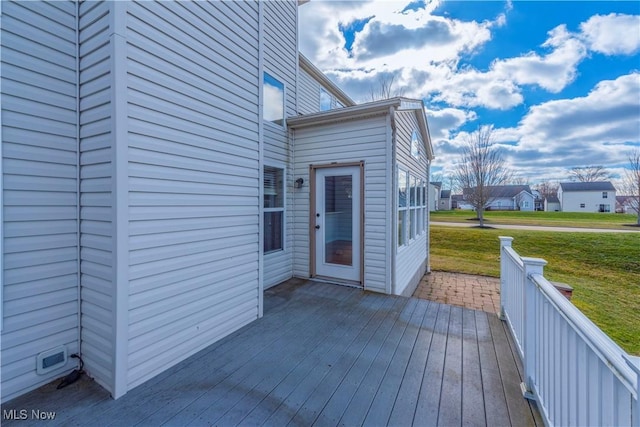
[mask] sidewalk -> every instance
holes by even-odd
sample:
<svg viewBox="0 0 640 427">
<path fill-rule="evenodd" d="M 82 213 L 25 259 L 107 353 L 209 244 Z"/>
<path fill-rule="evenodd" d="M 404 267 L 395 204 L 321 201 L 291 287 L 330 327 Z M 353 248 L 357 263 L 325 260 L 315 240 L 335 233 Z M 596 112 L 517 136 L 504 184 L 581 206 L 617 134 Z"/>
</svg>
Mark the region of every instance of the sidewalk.
<svg viewBox="0 0 640 427">
<path fill-rule="evenodd" d="M 424 276 L 413 295 L 415 297 L 458 306 L 494 313 L 499 313 L 500 301 L 500 295 L 499 291 L 500 283 L 500 279 L 491 277 L 436 271 L 432 271 L 431 273 Z"/>
</svg>

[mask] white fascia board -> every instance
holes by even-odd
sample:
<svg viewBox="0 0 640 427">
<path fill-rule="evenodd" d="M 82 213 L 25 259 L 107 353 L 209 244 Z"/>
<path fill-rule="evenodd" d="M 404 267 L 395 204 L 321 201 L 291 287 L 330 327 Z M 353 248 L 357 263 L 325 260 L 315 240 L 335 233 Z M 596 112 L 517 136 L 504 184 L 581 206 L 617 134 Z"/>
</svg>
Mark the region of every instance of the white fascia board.
<svg viewBox="0 0 640 427">
<path fill-rule="evenodd" d="M 357 105 L 352 107 L 348 107 L 337 109 L 295 117 L 291 117 L 287 119 L 287 124 L 289 128 L 296 129 L 323 124 L 365 117 L 371 116 L 388 114 L 390 108 L 397 108 L 400 104 L 400 98 L 394 98 L 386 100 Z"/>
</svg>

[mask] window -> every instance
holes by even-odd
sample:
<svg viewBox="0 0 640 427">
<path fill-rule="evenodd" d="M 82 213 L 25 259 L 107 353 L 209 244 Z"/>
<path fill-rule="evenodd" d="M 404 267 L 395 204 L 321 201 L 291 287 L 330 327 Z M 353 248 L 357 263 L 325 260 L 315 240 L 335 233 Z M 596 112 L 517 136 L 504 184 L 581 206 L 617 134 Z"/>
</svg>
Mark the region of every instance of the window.
<svg viewBox="0 0 640 427">
<path fill-rule="evenodd" d="M 417 225 L 418 187 L 418 180 L 414 175 L 410 174 L 410 214 L 409 227 L 410 239 L 415 239 L 417 232 Z"/>
<path fill-rule="evenodd" d="M 581 203 L 580 206 L 580 208 L 585 208 L 585 203 Z"/>
<path fill-rule="evenodd" d="M 414 130 L 412 134 L 411 143 L 411 154 L 414 158 L 419 159 L 420 155 L 419 141 L 417 131 Z"/>
<path fill-rule="evenodd" d="M 265 121 L 272 122 L 279 125 L 284 125 L 284 84 L 266 72 L 263 75 L 263 118 Z"/>
<path fill-rule="evenodd" d="M 325 90 L 321 88 L 320 91 L 320 111 L 324 111 L 331 110 L 333 101 L 332 96 Z"/>
<path fill-rule="evenodd" d="M 285 194 L 284 187 L 284 169 L 269 166 L 265 166 L 263 175 L 264 199 L 263 203 L 264 213 L 264 253 L 274 252 L 283 249 L 284 215 Z"/>
<path fill-rule="evenodd" d="M 602 197 L 603 199 L 607 199 L 608 197 L 608 192 L 604 191 L 603 193 L 602 191 Z"/>
<path fill-rule="evenodd" d="M 407 224 L 407 215 L 408 201 L 407 194 L 408 186 L 407 171 L 406 171 L 398 167 L 398 246 L 404 246 L 407 242 L 406 236 Z"/>
<path fill-rule="evenodd" d="M 599 212 L 610 212 L 610 205 L 608 204 L 600 204 L 599 207 Z"/>
</svg>

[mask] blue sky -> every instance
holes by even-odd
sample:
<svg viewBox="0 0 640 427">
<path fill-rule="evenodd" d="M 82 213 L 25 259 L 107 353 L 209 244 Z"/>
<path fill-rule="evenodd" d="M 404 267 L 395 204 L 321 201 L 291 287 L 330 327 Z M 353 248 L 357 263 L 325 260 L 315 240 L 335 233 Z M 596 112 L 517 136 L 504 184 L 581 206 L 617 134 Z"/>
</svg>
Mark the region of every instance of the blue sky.
<svg viewBox="0 0 640 427">
<path fill-rule="evenodd" d="M 494 125 L 494 141 L 503 147 L 506 158 L 516 173 L 533 184 L 541 180 L 565 181 L 569 167 L 601 164 L 614 174 L 621 174 L 629 149 L 640 146 L 640 2 L 544 1 L 343 1 L 314 0 L 300 7 L 300 50 L 357 102 L 371 101 L 370 91 L 382 77 L 394 76 L 395 89 L 405 96 L 424 100 L 433 144 L 436 152 L 433 170 L 446 176 L 453 169 L 466 134 L 481 125 Z"/>
</svg>

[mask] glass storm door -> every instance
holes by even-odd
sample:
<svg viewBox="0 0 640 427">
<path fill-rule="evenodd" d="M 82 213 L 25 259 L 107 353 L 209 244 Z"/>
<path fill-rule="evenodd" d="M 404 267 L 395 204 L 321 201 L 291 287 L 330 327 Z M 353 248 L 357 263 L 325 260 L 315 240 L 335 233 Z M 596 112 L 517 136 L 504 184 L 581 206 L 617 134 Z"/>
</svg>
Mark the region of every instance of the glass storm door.
<svg viewBox="0 0 640 427">
<path fill-rule="evenodd" d="M 316 275 L 352 281 L 360 281 L 361 221 L 360 167 L 356 166 L 344 167 L 320 168 L 316 169 L 315 202 L 316 211 L 315 216 L 315 232 L 315 259 Z"/>
</svg>

